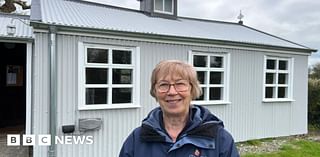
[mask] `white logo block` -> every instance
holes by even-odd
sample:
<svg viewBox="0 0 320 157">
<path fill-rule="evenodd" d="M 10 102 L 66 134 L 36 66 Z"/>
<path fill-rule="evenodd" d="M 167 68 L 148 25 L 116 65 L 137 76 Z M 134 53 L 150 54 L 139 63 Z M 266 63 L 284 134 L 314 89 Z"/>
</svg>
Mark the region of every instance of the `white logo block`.
<svg viewBox="0 0 320 157">
<path fill-rule="evenodd" d="M 20 135 L 18 134 L 8 134 L 7 137 L 7 145 L 10 146 L 19 146 L 20 144 Z"/>
<path fill-rule="evenodd" d="M 31 146 L 35 145 L 35 135 L 23 135 L 23 145 L 26 146 Z"/>
<path fill-rule="evenodd" d="M 51 135 L 38 135 L 38 144 L 41 146 L 47 146 L 51 145 Z"/>
</svg>

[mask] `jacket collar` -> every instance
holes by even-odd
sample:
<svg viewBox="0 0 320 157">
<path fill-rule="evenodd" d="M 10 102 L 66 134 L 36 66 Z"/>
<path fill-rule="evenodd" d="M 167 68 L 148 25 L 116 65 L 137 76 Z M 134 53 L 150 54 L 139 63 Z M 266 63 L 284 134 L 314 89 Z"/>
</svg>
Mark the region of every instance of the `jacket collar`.
<svg viewBox="0 0 320 157">
<path fill-rule="evenodd" d="M 202 107 L 203 106 L 192 105 L 190 109 L 190 117 L 188 122 L 186 126 L 180 134 L 178 140 L 186 136 L 194 137 L 207 138 L 214 139 L 217 135 L 218 126 L 223 127 L 223 122 L 217 118 L 217 117 L 210 113 L 210 111 Z M 148 142 L 172 142 L 171 138 L 167 134 L 162 124 L 162 112 L 160 107 L 157 107 L 149 113 L 147 117 L 143 120 L 141 128 L 141 132 L 140 136 L 141 140 Z"/>
</svg>

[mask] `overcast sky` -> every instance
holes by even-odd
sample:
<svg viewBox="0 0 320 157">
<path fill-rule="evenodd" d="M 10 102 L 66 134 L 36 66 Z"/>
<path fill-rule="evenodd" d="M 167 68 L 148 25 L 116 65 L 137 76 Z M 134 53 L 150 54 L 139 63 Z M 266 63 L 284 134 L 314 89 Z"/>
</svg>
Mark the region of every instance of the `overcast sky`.
<svg viewBox="0 0 320 157">
<path fill-rule="evenodd" d="M 320 0 L 236 0 L 182 0 L 178 0 L 178 16 L 198 18 L 231 22 L 238 22 L 237 16 L 238 16 L 241 9 L 244 18 L 244 24 L 257 29 L 286 39 L 306 46 L 315 49 L 320 50 Z M 86 0 L 133 9 L 139 9 L 139 2 L 136 0 Z M 320 51 L 313 53 L 309 60 L 309 66 L 320 61 Z"/>
</svg>

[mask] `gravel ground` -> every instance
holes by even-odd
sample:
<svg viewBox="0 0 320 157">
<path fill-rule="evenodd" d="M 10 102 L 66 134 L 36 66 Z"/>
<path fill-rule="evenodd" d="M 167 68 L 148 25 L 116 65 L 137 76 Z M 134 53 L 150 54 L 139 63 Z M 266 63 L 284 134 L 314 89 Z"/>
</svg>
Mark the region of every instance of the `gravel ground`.
<svg viewBox="0 0 320 157">
<path fill-rule="evenodd" d="M 284 137 L 274 138 L 266 140 L 262 140 L 262 142 L 260 141 L 258 145 L 251 145 L 245 142 L 237 143 L 237 147 L 239 151 L 240 155 L 246 154 L 249 153 L 255 153 L 253 154 L 260 153 L 273 152 L 278 151 L 281 147 L 282 146 L 288 143 L 293 140 L 299 140 L 304 139 L 309 140 L 316 141 L 320 142 L 320 132 L 312 132 L 314 133 L 310 133 L 307 135 L 299 135 Z"/>
<path fill-rule="evenodd" d="M 25 132 L 21 131 L 16 131 L 19 130 L 24 130 L 20 128 L 22 127 L 21 126 L 16 127 L 0 128 L 0 157 L 29 157 L 29 155 L 31 152 L 29 147 L 25 146 L 7 146 L 7 134 L 22 134 Z"/>
</svg>

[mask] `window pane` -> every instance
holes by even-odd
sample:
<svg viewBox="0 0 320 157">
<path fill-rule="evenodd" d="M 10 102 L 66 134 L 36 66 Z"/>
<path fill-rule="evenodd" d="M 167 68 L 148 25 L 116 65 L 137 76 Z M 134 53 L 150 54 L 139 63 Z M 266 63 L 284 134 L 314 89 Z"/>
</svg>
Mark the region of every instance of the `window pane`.
<svg viewBox="0 0 320 157">
<path fill-rule="evenodd" d="M 274 92 L 274 88 L 272 87 L 266 87 L 265 96 L 265 98 L 273 98 Z"/>
<path fill-rule="evenodd" d="M 86 84 L 107 84 L 108 74 L 108 69 L 98 68 L 86 68 Z"/>
<path fill-rule="evenodd" d="M 207 56 L 196 56 L 195 54 L 193 61 L 194 66 L 197 67 L 207 67 Z"/>
<path fill-rule="evenodd" d="M 273 73 L 266 73 L 266 81 L 265 79 L 266 83 L 267 84 L 275 84 L 275 74 Z"/>
<path fill-rule="evenodd" d="M 203 92 L 201 96 L 195 100 L 205 100 L 204 94 L 205 96 L 207 92 L 206 93 L 206 88 L 202 88 L 202 92 Z"/>
<path fill-rule="evenodd" d="M 131 51 L 119 50 L 113 50 L 113 57 L 112 57 L 114 65 L 115 64 L 131 64 Z"/>
<path fill-rule="evenodd" d="M 222 88 L 218 87 L 212 87 L 211 89 L 210 87 L 209 97 L 210 95 L 209 99 L 212 100 L 222 100 L 221 96 L 222 98 Z"/>
<path fill-rule="evenodd" d="M 107 104 L 107 88 L 87 88 L 86 91 L 86 103 L 87 105 L 94 104 Z"/>
<path fill-rule="evenodd" d="M 172 12 L 172 0 L 165 0 L 165 11 L 168 12 Z"/>
<path fill-rule="evenodd" d="M 201 84 L 205 84 L 206 77 L 206 73 L 208 72 L 201 71 L 197 71 L 197 76 L 200 83 Z"/>
<path fill-rule="evenodd" d="M 88 48 L 87 51 L 87 62 L 90 63 L 108 63 L 108 49 L 102 49 L 92 48 Z"/>
<path fill-rule="evenodd" d="M 131 103 L 132 101 L 132 89 L 130 88 L 113 88 L 112 91 L 112 103 Z"/>
<path fill-rule="evenodd" d="M 275 68 L 276 60 L 267 59 L 267 69 L 275 69 L 276 67 Z"/>
<path fill-rule="evenodd" d="M 222 77 L 223 73 L 221 72 L 210 72 L 210 84 L 223 84 L 222 80 L 224 79 Z"/>
<path fill-rule="evenodd" d="M 278 77 L 278 84 L 287 84 L 287 74 L 279 74 Z"/>
<path fill-rule="evenodd" d="M 112 79 L 113 84 L 132 84 L 132 70 L 130 69 L 113 69 L 113 76 L 112 74 L 113 79 L 113 81 Z"/>
<path fill-rule="evenodd" d="M 155 6 L 155 10 L 162 11 L 163 11 L 163 6 L 162 8 L 163 4 L 163 0 L 154 0 Z"/>
<path fill-rule="evenodd" d="M 210 59 L 210 67 L 220 68 L 224 67 L 222 66 L 223 64 L 223 57 L 219 57 L 211 56 Z"/>
<path fill-rule="evenodd" d="M 287 98 L 287 88 L 285 87 L 278 87 L 278 98 Z"/>
<path fill-rule="evenodd" d="M 279 70 L 288 70 L 287 64 L 288 62 L 283 60 L 279 60 Z"/>
</svg>

